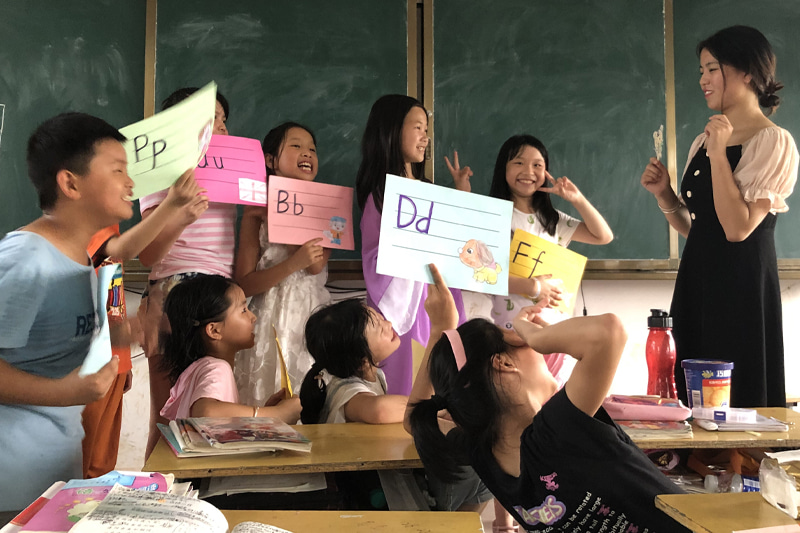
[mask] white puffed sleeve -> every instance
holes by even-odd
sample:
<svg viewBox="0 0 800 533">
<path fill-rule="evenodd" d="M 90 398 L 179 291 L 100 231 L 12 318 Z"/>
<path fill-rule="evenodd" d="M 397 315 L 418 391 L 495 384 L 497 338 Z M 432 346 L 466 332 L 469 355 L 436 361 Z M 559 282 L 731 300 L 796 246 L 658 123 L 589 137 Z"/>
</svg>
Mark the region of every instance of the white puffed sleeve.
<svg viewBox="0 0 800 533">
<path fill-rule="evenodd" d="M 734 172 L 734 177 L 745 201 L 751 203 L 763 199 L 769 199 L 771 203 L 770 212 L 775 213 L 787 212 L 789 208 L 785 200 L 792 192 L 797 178 L 798 168 L 798 151 L 790 132 L 776 126 L 763 129 L 743 144 L 741 159 Z"/>
</svg>

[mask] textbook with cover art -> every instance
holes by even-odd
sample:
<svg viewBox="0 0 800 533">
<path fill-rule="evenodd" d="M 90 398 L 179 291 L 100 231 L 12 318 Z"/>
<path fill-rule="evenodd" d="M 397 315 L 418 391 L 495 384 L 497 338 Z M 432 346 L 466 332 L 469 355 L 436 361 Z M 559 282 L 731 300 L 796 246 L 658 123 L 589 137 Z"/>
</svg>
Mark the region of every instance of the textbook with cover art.
<svg viewBox="0 0 800 533">
<path fill-rule="evenodd" d="M 619 420 L 615 422 L 627 433 L 630 438 L 643 440 L 648 439 L 674 439 L 691 438 L 693 435 L 692 426 L 686 421 L 647 421 L 625 420 Z"/>
<path fill-rule="evenodd" d="M 182 419 L 170 422 L 170 427 L 160 426 L 162 432 L 177 456 L 193 456 L 285 450 L 311 452 L 311 443 L 307 438 L 279 419 L 264 417 L 230 417 L 214 418 L 207 417 Z"/>
</svg>

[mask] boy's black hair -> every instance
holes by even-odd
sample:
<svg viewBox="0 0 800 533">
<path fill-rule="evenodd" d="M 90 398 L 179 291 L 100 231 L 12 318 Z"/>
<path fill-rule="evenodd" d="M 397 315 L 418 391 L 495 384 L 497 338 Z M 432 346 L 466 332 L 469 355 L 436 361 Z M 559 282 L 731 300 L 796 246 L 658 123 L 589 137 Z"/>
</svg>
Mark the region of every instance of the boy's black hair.
<svg viewBox="0 0 800 533">
<path fill-rule="evenodd" d="M 356 196 L 359 207 L 363 212 L 368 197 L 371 193 L 377 209 L 382 212 L 386 173 L 403 175 L 405 167 L 402 151 L 402 128 L 406 115 L 415 107 L 421 108 L 427 115 L 427 111 L 419 101 L 407 95 L 393 94 L 381 96 L 372 106 L 362 139 L 361 148 L 362 158 L 356 177 Z M 425 181 L 424 170 L 424 161 L 412 164 L 413 176 L 407 176 Z"/>
<path fill-rule="evenodd" d="M 490 196 L 507 200 L 512 200 L 511 191 L 506 178 L 506 169 L 507 163 L 519 155 L 526 146 L 530 146 L 539 150 L 545 162 L 545 169 L 549 171 L 549 156 L 546 148 L 540 140 L 532 135 L 523 134 L 513 136 L 506 140 L 500 149 L 497 157 L 490 189 Z M 538 190 L 531 197 L 530 206 L 548 234 L 555 235 L 559 216 L 551 201 L 549 193 Z"/>
<path fill-rule="evenodd" d="M 175 91 L 162 101 L 161 108 L 162 111 L 167 109 L 186 99 L 198 90 L 198 87 L 185 87 Z M 230 118 L 229 107 L 227 99 L 217 90 L 216 99 L 222 107 L 225 114 L 226 119 Z"/>
<path fill-rule="evenodd" d="M 231 280 L 222 276 L 201 274 L 196 277 L 180 282 L 169 293 L 164 303 L 164 312 L 169 321 L 170 331 L 160 334 L 160 351 L 162 355 L 161 367 L 169 376 L 171 383 L 175 383 L 185 369 L 195 361 L 207 355 L 204 328 L 208 323 L 222 321 L 231 305 L 228 290 L 236 284 Z"/>
<path fill-rule="evenodd" d="M 767 109 L 766 115 L 770 115 L 777 109 L 780 103 L 780 97 L 775 93 L 783 88 L 783 84 L 777 81 L 775 77 L 776 65 L 776 57 L 768 40 L 759 30 L 746 26 L 738 25 L 723 29 L 698 44 L 696 48 L 697 57 L 705 49 L 722 65 L 729 65 L 746 74 L 751 76 L 750 84 L 757 96 L 760 106 Z"/>
<path fill-rule="evenodd" d="M 365 334 L 366 327 L 373 319 L 368 307 L 362 300 L 354 298 L 323 307 L 312 314 L 307 321 L 305 328 L 306 347 L 315 360 L 314 364 L 306 374 L 301 387 L 300 397 L 302 406 L 301 419 L 303 423 L 319 423 L 319 416 L 324 406 L 327 396 L 326 386 L 318 377 L 323 368 L 331 375 L 344 379 L 356 376 L 360 377 L 365 360 L 375 364 Z"/>
<path fill-rule="evenodd" d="M 27 155 L 28 175 L 38 194 L 40 208 L 46 212 L 55 206 L 58 196 L 58 187 L 56 176 L 60 170 L 67 170 L 78 175 L 85 175 L 95 154 L 95 149 L 98 143 L 107 140 L 125 141 L 127 139 L 117 129 L 101 119 L 84 113 L 70 112 L 60 114 L 41 123 L 28 140 Z"/>
<path fill-rule="evenodd" d="M 309 133 L 315 146 L 317 142 L 314 132 L 309 128 L 301 124 L 291 121 L 287 121 L 275 127 L 268 132 L 262 143 L 262 149 L 264 156 L 271 155 L 276 162 L 279 159 L 284 141 L 289 130 L 293 128 L 299 128 Z M 267 167 L 267 171 L 268 175 L 274 175 L 274 169 Z"/>
</svg>

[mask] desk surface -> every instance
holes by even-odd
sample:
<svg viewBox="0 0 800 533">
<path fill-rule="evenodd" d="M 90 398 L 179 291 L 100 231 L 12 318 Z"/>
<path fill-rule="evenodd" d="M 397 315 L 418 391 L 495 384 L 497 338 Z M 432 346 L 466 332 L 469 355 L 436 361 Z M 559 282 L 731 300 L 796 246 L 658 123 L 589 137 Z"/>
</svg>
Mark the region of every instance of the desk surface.
<svg viewBox="0 0 800 533">
<path fill-rule="evenodd" d="M 231 529 L 237 524 L 244 521 L 251 521 L 263 523 L 286 529 L 294 533 L 315 533 L 322 531 L 333 533 L 401 532 L 405 531 L 412 532 L 449 533 L 453 532 L 480 533 L 484 531 L 479 514 L 470 512 L 357 511 L 243 511 L 221 510 L 228 521 Z"/>
<path fill-rule="evenodd" d="M 784 408 L 757 408 L 758 413 L 768 417 L 772 416 L 783 421 L 794 422 L 794 426 L 790 424 L 788 432 L 760 432 L 759 436 L 744 432 L 730 432 L 708 431 L 697 426 L 696 422 L 692 422 L 693 437 L 686 439 L 635 439 L 634 442 L 641 448 L 646 449 L 650 448 L 655 449 L 666 448 L 670 449 L 685 448 L 742 448 L 779 447 L 796 448 L 800 447 L 800 413 Z"/>
<path fill-rule="evenodd" d="M 339 424 L 300 425 L 294 427 L 312 441 L 312 450 L 309 454 L 299 452 L 283 451 L 273 454 L 224 455 L 192 458 L 177 458 L 162 437 L 144 465 L 143 470 L 168 473 L 172 473 L 179 478 L 322 472 L 416 468 L 423 467 L 411 438 L 400 424 L 371 425 L 356 423 Z"/>
<path fill-rule="evenodd" d="M 715 494 L 680 494 L 660 495 L 656 497 L 656 507 L 695 532 L 708 533 L 729 533 L 735 530 L 745 530 L 765 527 L 798 524 L 792 518 L 768 504 L 759 493 L 729 493 Z"/>
</svg>

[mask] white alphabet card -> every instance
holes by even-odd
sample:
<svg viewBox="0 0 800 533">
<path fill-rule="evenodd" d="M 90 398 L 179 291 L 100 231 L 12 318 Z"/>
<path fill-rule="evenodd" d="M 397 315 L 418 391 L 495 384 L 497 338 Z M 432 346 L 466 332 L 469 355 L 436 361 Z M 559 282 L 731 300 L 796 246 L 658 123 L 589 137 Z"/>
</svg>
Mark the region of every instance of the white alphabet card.
<svg viewBox="0 0 800 533">
<path fill-rule="evenodd" d="M 211 139 L 213 128 L 217 85 L 211 82 L 176 105 L 151 117 L 125 127 L 119 131 L 129 139 L 124 144 L 128 160 L 128 173 L 135 183 L 133 198 L 138 198 L 170 187 L 186 170 L 196 167 L 208 148 Z"/>
<path fill-rule="evenodd" d="M 474 194 L 387 174 L 380 233 L 380 240 L 377 262 L 377 273 L 429 283 L 433 282 L 426 265 L 435 263 L 449 286 L 473 291 L 503 295 L 508 295 L 509 249 L 513 206 L 512 202 Z"/>
</svg>

